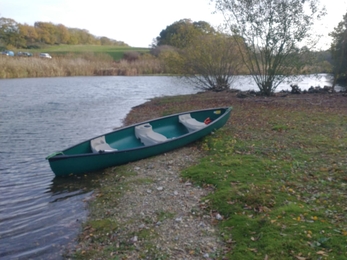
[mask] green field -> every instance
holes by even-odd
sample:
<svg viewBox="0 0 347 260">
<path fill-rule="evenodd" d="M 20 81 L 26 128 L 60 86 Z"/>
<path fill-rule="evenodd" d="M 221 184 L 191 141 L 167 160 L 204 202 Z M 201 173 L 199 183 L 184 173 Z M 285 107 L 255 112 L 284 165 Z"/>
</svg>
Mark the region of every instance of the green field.
<svg viewBox="0 0 347 260">
<path fill-rule="evenodd" d="M 59 56 L 69 54 L 80 54 L 84 53 L 105 54 L 109 55 L 115 60 L 121 60 L 125 52 L 136 51 L 136 52 L 145 53 L 149 52 L 150 48 L 140 48 L 123 46 L 89 45 L 55 45 L 53 46 L 48 46 L 44 48 L 32 50 L 29 51 L 35 54 L 36 53 L 47 52 L 54 56 Z M 21 51 L 27 51 L 26 49 Z"/>
</svg>

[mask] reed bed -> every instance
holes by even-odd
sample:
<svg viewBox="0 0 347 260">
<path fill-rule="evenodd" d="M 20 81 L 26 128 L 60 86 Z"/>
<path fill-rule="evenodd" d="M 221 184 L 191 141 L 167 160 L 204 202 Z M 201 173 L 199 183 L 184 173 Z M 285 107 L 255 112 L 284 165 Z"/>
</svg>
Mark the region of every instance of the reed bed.
<svg viewBox="0 0 347 260">
<path fill-rule="evenodd" d="M 133 61 L 129 61 L 123 60 L 116 62 L 110 57 L 87 55 L 83 55 L 79 56 L 68 56 L 54 57 L 51 59 L 47 59 L 35 57 L 14 57 L 0 56 L 0 78 L 19 78 L 42 77 L 84 76 L 115 76 L 119 75 L 130 76 L 140 75 L 159 74 L 167 73 L 163 64 L 159 59 L 153 58 L 144 58 Z"/>
<path fill-rule="evenodd" d="M 154 59 L 149 60 L 141 59 L 134 61 L 130 61 L 122 60 L 118 62 L 113 63 L 111 67 L 107 68 L 101 68 L 95 71 L 94 75 L 116 75 L 129 76 L 144 75 L 159 74 L 170 73 L 165 68 L 163 62 L 158 59 Z"/>
</svg>

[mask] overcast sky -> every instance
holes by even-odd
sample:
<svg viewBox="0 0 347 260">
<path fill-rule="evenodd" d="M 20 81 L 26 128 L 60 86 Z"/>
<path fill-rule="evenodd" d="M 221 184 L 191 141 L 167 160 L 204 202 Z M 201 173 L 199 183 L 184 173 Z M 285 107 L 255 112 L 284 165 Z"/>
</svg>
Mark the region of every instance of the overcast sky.
<svg viewBox="0 0 347 260">
<path fill-rule="evenodd" d="M 213 14 L 214 6 L 210 4 L 210 0 L 177 0 L 173 1 L 161 0 L 100 0 L 94 1 L 80 0 L 0 0 L 0 17 L 4 17 L 14 19 L 17 23 L 32 25 L 36 22 L 51 22 L 55 24 L 62 24 L 70 28 L 86 29 L 92 34 L 96 36 L 105 36 L 109 38 L 124 42 L 133 47 L 148 47 L 161 31 L 176 21 L 187 18 L 193 21 L 204 21 L 209 22 L 212 26 L 217 26 L 223 22 L 222 15 Z M 328 48 L 332 39 L 327 34 L 332 31 L 342 19 L 343 15 L 347 13 L 347 0 L 320 0 L 326 6 L 328 14 L 324 19 L 322 24 L 316 26 L 323 35 L 321 45 L 324 48 Z"/>
</svg>

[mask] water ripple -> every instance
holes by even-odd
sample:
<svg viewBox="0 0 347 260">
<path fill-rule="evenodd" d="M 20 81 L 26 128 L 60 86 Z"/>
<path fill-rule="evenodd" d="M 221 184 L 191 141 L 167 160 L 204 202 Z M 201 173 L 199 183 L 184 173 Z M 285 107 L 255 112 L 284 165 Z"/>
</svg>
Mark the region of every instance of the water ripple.
<svg viewBox="0 0 347 260">
<path fill-rule="evenodd" d="M 0 107 L 0 145 L 2 149 L 0 153 L 0 259 L 61 259 L 63 254 L 67 247 L 72 246 L 80 228 L 87 215 L 84 202 L 91 195 L 98 184 L 98 180 L 103 175 L 93 174 L 64 179 L 55 178 L 45 158 L 49 154 L 90 138 L 111 131 L 114 127 L 121 126 L 122 121 L 131 108 L 140 104 L 153 97 L 164 95 L 190 94 L 197 92 L 193 88 L 173 78 L 165 77 L 74 77 L 70 78 L 49 78 L 1 80 L 0 91 L 1 98 Z"/>
</svg>

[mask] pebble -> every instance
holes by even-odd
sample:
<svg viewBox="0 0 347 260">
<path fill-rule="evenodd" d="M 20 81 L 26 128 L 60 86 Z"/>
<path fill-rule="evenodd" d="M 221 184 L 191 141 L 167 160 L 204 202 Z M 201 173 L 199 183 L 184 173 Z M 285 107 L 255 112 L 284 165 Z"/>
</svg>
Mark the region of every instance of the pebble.
<svg viewBox="0 0 347 260">
<path fill-rule="evenodd" d="M 206 225 L 202 222 L 200 222 L 198 226 L 201 227 L 205 227 Z"/>
<path fill-rule="evenodd" d="M 180 218 L 176 218 L 175 221 L 178 222 L 182 222 L 182 217 L 178 217 Z"/>
<path fill-rule="evenodd" d="M 218 220 L 222 220 L 223 218 L 220 214 L 216 214 L 215 218 Z"/>
<path fill-rule="evenodd" d="M 159 191 L 163 191 L 164 188 L 160 186 L 161 187 L 157 187 L 158 192 Z"/>
</svg>

